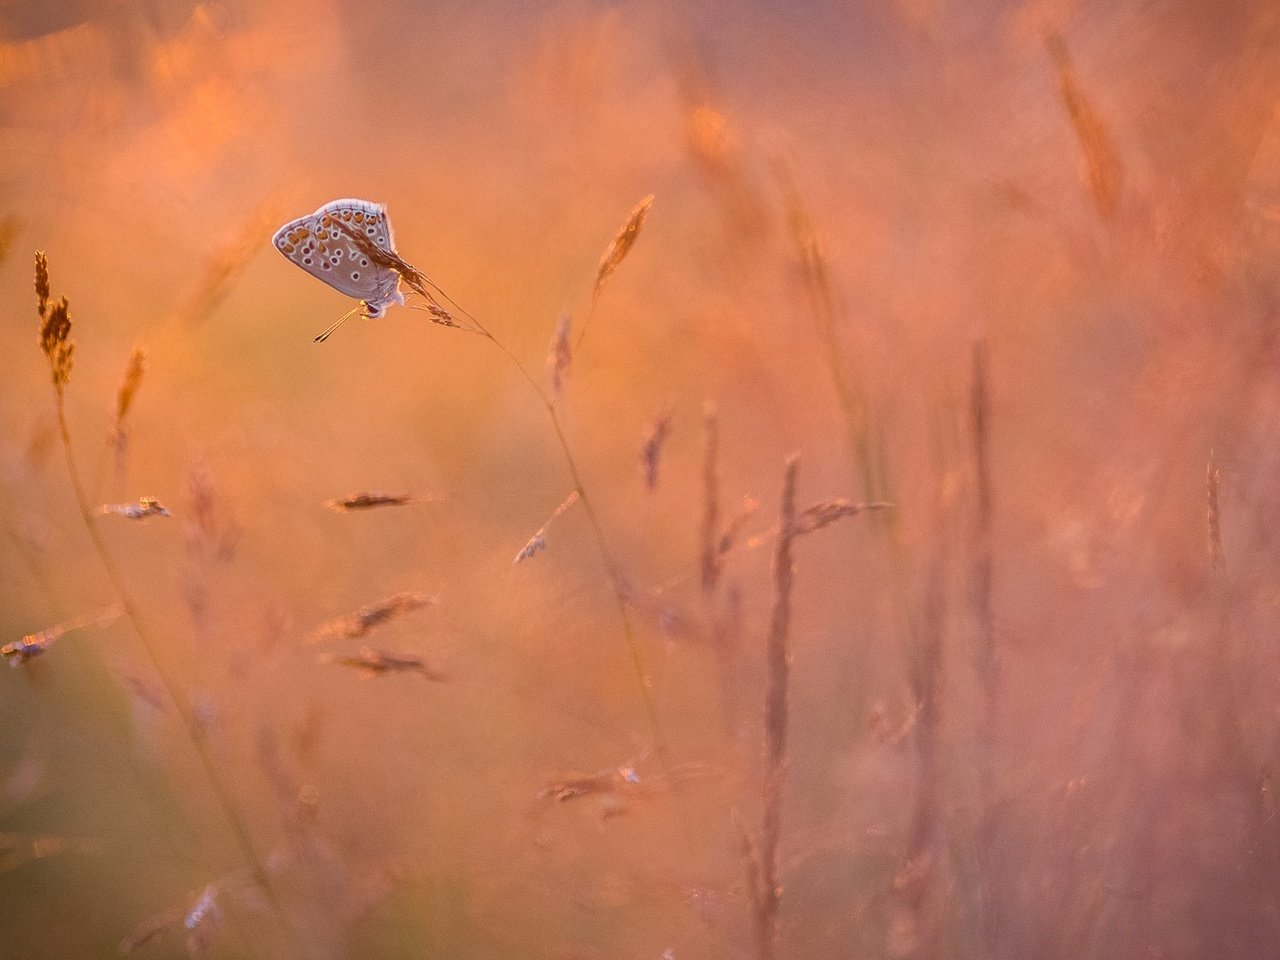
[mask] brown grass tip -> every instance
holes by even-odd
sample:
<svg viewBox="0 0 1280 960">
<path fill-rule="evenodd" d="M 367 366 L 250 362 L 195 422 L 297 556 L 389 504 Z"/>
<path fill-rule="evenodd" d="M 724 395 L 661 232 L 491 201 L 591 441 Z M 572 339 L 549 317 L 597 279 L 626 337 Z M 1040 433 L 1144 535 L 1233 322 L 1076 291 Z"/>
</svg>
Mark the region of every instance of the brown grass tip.
<svg viewBox="0 0 1280 960">
<path fill-rule="evenodd" d="M 324 502 L 326 507 L 337 512 L 344 512 L 369 509 L 386 506 L 398 506 L 419 502 L 419 498 L 411 494 L 392 494 L 376 491 L 369 491 L 351 494 L 345 497 L 332 499 Z"/>
<path fill-rule="evenodd" d="M 547 545 L 546 534 L 550 525 L 579 499 L 579 492 L 575 489 L 562 502 L 548 519 L 519 551 L 513 561 L 514 566 L 544 550 Z"/>
<path fill-rule="evenodd" d="M 69 380 L 74 360 L 74 342 L 70 340 L 71 323 L 68 300 L 65 296 L 51 303 L 47 258 L 42 252 L 37 252 L 35 259 L 35 287 L 38 299 L 38 313 L 41 319 L 39 331 L 39 345 L 49 364 L 53 383 L 59 392 Z"/>
<path fill-rule="evenodd" d="M 446 675 L 429 667 L 422 658 L 363 647 L 357 655 L 351 656 L 328 655 L 322 658 L 323 661 L 356 670 L 366 679 L 395 672 L 415 672 L 433 681 L 443 682 L 448 679 Z"/>
<path fill-rule="evenodd" d="M 646 427 L 642 439 L 639 460 L 641 471 L 647 491 L 654 491 L 658 484 L 659 465 L 663 448 L 672 431 L 672 414 L 668 412 L 659 416 Z"/>
<path fill-rule="evenodd" d="M 426 606 L 438 604 L 439 600 L 437 596 L 415 592 L 400 592 L 372 604 L 367 605 L 352 613 L 332 620 L 320 627 L 311 637 L 312 642 L 334 639 L 350 639 L 362 636 L 381 624 L 397 617 Z"/>
<path fill-rule="evenodd" d="M 43 251 L 35 251 L 35 288 L 38 300 L 38 312 L 42 317 L 45 315 L 50 294 L 50 289 L 47 256 Z"/>
<path fill-rule="evenodd" d="M 887 502 L 854 502 L 844 498 L 838 498 L 816 504 L 807 508 L 796 518 L 793 535 L 797 536 L 814 532 L 838 520 L 868 511 L 893 508 L 894 504 Z"/>
<path fill-rule="evenodd" d="M 623 226 L 602 254 L 593 291 L 593 300 L 598 297 L 606 281 L 626 257 L 634 245 L 644 224 L 655 196 L 651 194 L 641 200 L 632 210 Z"/>
<path fill-rule="evenodd" d="M 141 344 L 135 344 L 133 348 L 117 393 L 116 427 L 117 431 L 129 410 L 139 387 L 146 369 L 147 353 L 145 347 Z"/>
<path fill-rule="evenodd" d="M 17 667 L 44 653 L 53 642 L 69 632 L 93 625 L 105 625 L 123 614 L 119 607 L 112 606 L 96 614 L 81 616 L 23 637 L 0 647 L 0 657 L 8 661 L 12 667 Z"/>
<path fill-rule="evenodd" d="M 558 319 L 547 361 L 550 372 L 553 395 L 558 397 L 567 378 L 572 360 L 571 336 L 572 322 L 571 314 L 566 311 L 561 313 Z"/>
</svg>

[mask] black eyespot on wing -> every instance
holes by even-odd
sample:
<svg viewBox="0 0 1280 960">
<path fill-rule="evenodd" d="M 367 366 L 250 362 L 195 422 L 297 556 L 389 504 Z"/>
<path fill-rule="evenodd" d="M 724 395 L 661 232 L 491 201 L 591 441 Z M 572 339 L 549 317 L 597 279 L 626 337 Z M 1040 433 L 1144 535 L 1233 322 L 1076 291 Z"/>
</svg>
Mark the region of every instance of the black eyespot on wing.
<svg viewBox="0 0 1280 960">
<path fill-rule="evenodd" d="M 354 272 L 350 275 L 353 281 L 358 280 L 360 276 L 358 272 Z"/>
<path fill-rule="evenodd" d="M 360 262 L 362 267 L 363 266 L 368 266 L 368 261 L 367 259 L 362 257 Z"/>
<path fill-rule="evenodd" d="M 312 264 L 312 258 L 310 257 L 306 257 L 302 260 L 304 264 L 308 265 Z"/>
</svg>

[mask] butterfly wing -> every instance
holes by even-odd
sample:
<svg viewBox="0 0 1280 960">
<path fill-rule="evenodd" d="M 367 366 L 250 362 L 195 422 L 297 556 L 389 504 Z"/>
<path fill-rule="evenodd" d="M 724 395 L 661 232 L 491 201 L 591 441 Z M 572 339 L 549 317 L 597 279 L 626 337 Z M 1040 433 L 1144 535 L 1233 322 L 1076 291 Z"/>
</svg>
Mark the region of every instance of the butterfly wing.
<svg viewBox="0 0 1280 960">
<path fill-rule="evenodd" d="M 381 316 L 390 302 L 404 302 L 398 289 L 399 276 L 390 268 L 370 262 L 334 221 L 340 221 L 351 230 L 363 230 L 375 245 L 390 252 L 394 250 L 393 236 L 384 206 L 363 200 L 349 198 L 334 201 L 323 206 L 314 213 L 286 223 L 272 236 L 273 245 L 291 262 L 346 295 L 367 302 L 369 316 Z"/>
</svg>

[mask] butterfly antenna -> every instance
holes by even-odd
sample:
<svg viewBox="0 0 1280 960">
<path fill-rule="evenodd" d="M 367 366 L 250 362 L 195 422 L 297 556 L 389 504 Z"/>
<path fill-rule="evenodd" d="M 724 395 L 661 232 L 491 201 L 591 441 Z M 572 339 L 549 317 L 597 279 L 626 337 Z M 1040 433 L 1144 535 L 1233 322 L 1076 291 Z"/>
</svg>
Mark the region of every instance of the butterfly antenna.
<svg viewBox="0 0 1280 960">
<path fill-rule="evenodd" d="M 325 330 L 320 334 L 313 338 L 313 342 L 323 342 L 328 339 L 335 330 L 360 309 L 360 305 L 357 305 L 342 316 Z"/>
</svg>

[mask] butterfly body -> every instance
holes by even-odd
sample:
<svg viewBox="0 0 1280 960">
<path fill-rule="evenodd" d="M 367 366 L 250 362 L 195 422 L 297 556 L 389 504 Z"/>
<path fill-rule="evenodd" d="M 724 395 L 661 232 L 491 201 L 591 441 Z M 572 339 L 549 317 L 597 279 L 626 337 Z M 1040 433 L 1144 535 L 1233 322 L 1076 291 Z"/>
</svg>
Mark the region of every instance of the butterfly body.
<svg viewBox="0 0 1280 960">
<path fill-rule="evenodd" d="M 374 263 L 355 243 L 346 231 L 361 231 L 373 245 L 391 255 L 395 252 L 392 229 L 384 206 L 361 199 L 348 198 L 329 202 L 311 214 L 286 223 L 273 235 L 272 244 L 291 262 L 346 295 L 361 300 L 365 318 L 382 317 L 391 304 L 405 304 L 405 298 L 399 287 L 400 275 L 384 263 Z"/>
</svg>

